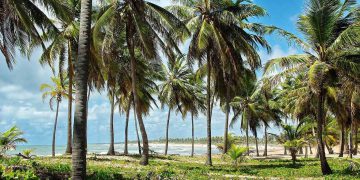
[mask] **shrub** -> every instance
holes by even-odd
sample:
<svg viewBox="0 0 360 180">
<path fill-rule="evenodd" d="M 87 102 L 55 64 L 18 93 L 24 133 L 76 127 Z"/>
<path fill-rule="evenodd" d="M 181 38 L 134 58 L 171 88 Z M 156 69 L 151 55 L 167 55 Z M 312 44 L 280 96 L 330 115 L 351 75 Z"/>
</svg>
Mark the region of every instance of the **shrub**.
<svg viewBox="0 0 360 180">
<path fill-rule="evenodd" d="M 30 158 L 30 157 L 34 150 L 32 149 L 26 149 L 22 151 L 22 154 L 25 156 Z"/>
<path fill-rule="evenodd" d="M 227 153 L 231 159 L 232 159 L 235 166 L 237 165 L 238 161 L 242 162 L 244 159 L 246 153 L 248 149 L 246 147 L 242 147 L 234 145 L 233 144 Z"/>
</svg>

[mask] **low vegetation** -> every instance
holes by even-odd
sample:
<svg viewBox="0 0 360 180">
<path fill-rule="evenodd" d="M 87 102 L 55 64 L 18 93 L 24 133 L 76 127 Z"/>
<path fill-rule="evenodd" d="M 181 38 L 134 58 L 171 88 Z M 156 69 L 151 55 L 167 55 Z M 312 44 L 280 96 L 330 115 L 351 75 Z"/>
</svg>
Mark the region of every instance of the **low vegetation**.
<svg viewBox="0 0 360 180">
<path fill-rule="evenodd" d="M 302 158 L 298 159 L 298 163 L 294 166 L 290 159 L 283 160 L 269 159 L 256 160 L 247 158 L 236 166 L 233 166 L 231 158 L 227 156 L 216 155 L 213 159 L 215 165 L 210 167 L 203 164 L 205 156 L 194 156 L 192 159 L 187 156 L 158 156 L 150 158 L 150 166 L 138 166 L 139 156 L 117 156 L 113 157 L 105 156 L 89 157 L 87 175 L 88 179 L 151 179 L 202 179 L 241 178 L 247 178 L 251 179 L 260 178 L 313 178 L 318 178 L 323 177 L 321 173 L 320 166 L 318 159 L 311 158 L 307 159 Z M 47 157 L 28 160 L 22 159 L 18 157 L 8 158 L 4 158 L 0 160 L 0 174 L 2 179 L 32 179 L 47 178 L 54 179 L 58 178 L 62 179 L 70 177 L 71 165 L 71 160 L 70 156 L 64 156 L 53 158 Z M 359 169 L 360 160 L 329 159 L 329 163 L 333 168 L 334 174 L 324 177 L 331 179 L 356 179 L 360 178 Z"/>
</svg>

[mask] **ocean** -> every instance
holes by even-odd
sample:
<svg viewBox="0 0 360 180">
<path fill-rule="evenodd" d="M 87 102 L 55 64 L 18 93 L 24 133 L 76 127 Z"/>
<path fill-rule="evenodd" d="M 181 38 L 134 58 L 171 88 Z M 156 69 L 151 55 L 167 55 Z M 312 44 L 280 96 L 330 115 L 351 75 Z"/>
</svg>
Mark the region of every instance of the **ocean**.
<svg viewBox="0 0 360 180">
<path fill-rule="evenodd" d="M 33 154 L 39 156 L 47 156 L 51 155 L 51 145 L 18 145 L 15 150 L 8 151 L 7 154 L 10 155 L 14 155 L 20 153 L 25 149 L 29 149 L 33 150 Z M 169 144 L 168 154 L 189 155 L 191 154 L 191 144 Z M 107 153 L 110 144 L 88 144 L 88 153 L 105 154 Z M 156 152 L 160 154 L 164 154 L 165 144 L 154 144 L 150 143 L 149 145 L 151 150 Z M 201 155 L 206 154 L 206 144 L 195 144 L 194 150 L 196 155 Z M 129 144 L 128 149 L 129 153 L 134 154 L 138 153 L 138 148 L 137 144 Z M 65 153 L 66 147 L 65 145 L 63 146 L 56 146 L 56 155 L 60 155 Z M 124 144 L 115 144 L 115 151 L 123 154 L 124 148 Z M 212 146 L 212 153 L 217 154 L 221 152 L 214 146 Z"/>
</svg>

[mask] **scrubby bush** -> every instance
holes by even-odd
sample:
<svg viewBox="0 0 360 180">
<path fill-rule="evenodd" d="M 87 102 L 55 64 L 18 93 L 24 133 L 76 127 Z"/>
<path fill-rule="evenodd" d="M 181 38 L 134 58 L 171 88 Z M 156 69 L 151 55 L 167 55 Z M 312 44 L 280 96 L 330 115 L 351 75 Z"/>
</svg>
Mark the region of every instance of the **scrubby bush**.
<svg viewBox="0 0 360 180">
<path fill-rule="evenodd" d="M 248 149 L 246 147 L 242 147 L 234 145 L 232 145 L 230 149 L 229 149 L 227 153 L 231 159 L 232 159 L 235 166 L 237 166 L 238 162 L 243 162 L 245 156 Z"/>
</svg>

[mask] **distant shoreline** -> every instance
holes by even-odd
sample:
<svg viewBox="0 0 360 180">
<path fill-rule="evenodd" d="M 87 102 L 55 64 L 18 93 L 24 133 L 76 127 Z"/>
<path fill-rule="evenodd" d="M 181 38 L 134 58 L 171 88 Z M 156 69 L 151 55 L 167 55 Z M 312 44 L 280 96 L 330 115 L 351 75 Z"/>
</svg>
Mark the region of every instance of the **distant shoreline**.
<svg viewBox="0 0 360 180">
<path fill-rule="evenodd" d="M 192 144 L 192 139 L 190 138 L 171 138 L 170 140 L 169 138 L 169 143 L 174 144 Z M 212 139 L 212 144 L 215 145 L 221 143 L 223 143 L 223 137 L 217 136 L 213 136 Z M 207 144 L 207 139 L 206 137 L 202 137 L 200 138 L 195 138 L 194 140 L 194 144 Z M 165 139 L 161 138 L 159 139 L 149 140 L 149 143 L 154 144 L 161 144 L 165 143 Z M 240 144 L 245 144 L 246 142 L 246 137 L 244 136 L 237 136 L 239 139 Z M 277 144 L 276 140 L 272 138 L 268 137 L 268 144 Z M 25 144 L 27 146 L 48 146 L 52 144 L 50 144 Z M 101 142 L 99 143 L 89 143 L 87 144 L 95 145 L 99 145 L 110 144 L 107 142 Z M 255 144 L 255 138 L 250 136 L 249 139 L 249 143 L 251 144 Z M 262 138 L 258 138 L 258 144 L 260 145 L 264 143 L 264 139 Z M 131 140 L 127 142 L 129 143 L 127 144 L 137 144 L 137 140 Z M 115 142 L 115 144 L 124 144 L 124 142 Z M 56 145 L 59 146 L 66 146 L 66 144 L 62 144 L 60 145 Z M 25 145 L 21 144 L 17 146 L 20 146 Z"/>
</svg>

